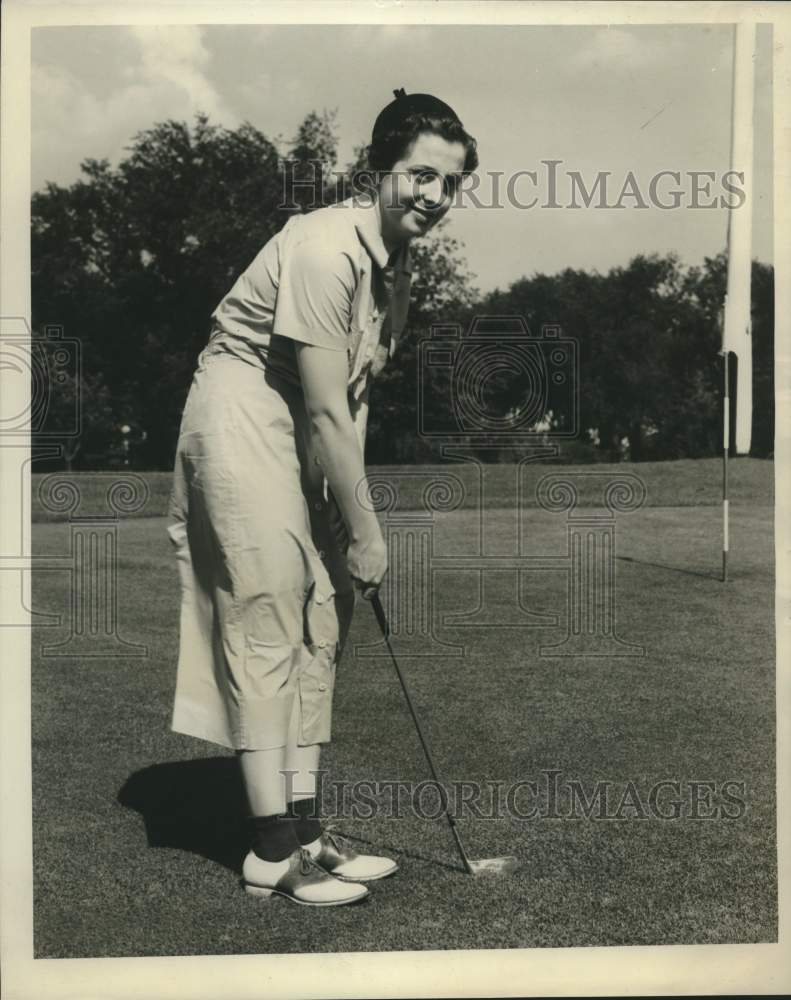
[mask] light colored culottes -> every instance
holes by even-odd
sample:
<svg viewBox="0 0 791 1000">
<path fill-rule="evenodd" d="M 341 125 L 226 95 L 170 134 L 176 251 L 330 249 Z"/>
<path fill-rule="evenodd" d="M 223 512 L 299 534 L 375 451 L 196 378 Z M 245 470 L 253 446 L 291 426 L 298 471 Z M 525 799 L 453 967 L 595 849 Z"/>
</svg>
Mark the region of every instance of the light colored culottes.
<svg viewBox="0 0 791 1000">
<path fill-rule="evenodd" d="M 180 642 L 172 730 L 235 749 L 263 749 L 285 746 L 294 700 L 299 699 L 299 746 L 327 742 L 331 735 L 331 707 L 337 660 L 351 620 L 355 596 L 342 545 L 331 525 L 337 513 L 327 501 L 323 475 L 310 454 L 309 428 L 301 391 L 272 373 L 232 355 L 203 353 L 198 363 L 182 417 L 167 530 L 176 551 L 181 584 Z"/>
</svg>

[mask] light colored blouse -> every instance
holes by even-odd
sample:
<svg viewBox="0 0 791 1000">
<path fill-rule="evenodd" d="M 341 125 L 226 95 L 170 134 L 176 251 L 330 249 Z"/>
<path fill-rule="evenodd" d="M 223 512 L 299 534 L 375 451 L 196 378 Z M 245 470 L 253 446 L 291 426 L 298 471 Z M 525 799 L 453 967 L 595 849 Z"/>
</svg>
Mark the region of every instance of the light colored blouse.
<svg viewBox="0 0 791 1000">
<path fill-rule="evenodd" d="M 394 352 L 405 324 L 409 302 L 411 271 L 409 248 L 406 242 L 389 255 L 382 239 L 379 211 L 376 202 L 367 197 L 354 197 L 308 214 L 294 216 L 266 244 L 215 309 L 211 336 L 203 353 L 230 352 L 249 362 L 269 368 L 297 386 L 300 381 L 293 340 L 347 353 L 349 393 L 357 401 Z"/>
</svg>

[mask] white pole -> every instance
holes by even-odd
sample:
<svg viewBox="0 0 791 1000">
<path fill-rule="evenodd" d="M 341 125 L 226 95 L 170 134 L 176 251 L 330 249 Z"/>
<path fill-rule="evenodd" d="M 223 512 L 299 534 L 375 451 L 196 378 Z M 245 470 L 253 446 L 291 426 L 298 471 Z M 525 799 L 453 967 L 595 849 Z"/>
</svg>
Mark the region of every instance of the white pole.
<svg viewBox="0 0 791 1000">
<path fill-rule="evenodd" d="M 750 450 L 752 423 L 751 271 L 753 190 L 753 148 L 754 69 L 756 25 L 741 23 L 736 26 L 734 44 L 731 147 L 731 170 L 743 175 L 744 200 L 741 205 L 729 210 L 727 291 L 724 317 L 723 350 L 735 353 L 738 359 L 736 396 L 735 447 L 736 454 L 748 454 Z"/>
</svg>

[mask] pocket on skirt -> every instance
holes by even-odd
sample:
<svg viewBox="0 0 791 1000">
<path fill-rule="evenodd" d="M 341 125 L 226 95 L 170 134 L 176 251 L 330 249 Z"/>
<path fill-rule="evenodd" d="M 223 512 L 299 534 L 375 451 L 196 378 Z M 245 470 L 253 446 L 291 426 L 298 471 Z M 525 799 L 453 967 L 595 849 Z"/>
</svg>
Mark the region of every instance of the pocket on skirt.
<svg viewBox="0 0 791 1000">
<path fill-rule="evenodd" d="M 304 643 L 313 652 L 337 646 L 338 640 L 338 620 L 335 605 L 335 590 L 327 570 L 316 553 L 310 552 L 310 569 L 312 578 L 309 582 L 304 608 Z"/>
<path fill-rule="evenodd" d="M 299 672 L 300 658 L 300 650 L 288 644 L 263 642 L 247 634 L 245 643 L 244 678 L 234 678 L 243 694 L 248 698 L 267 700 L 281 696 L 294 681 Z"/>
<path fill-rule="evenodd" d="M 313 579 L 305 602 L 304 625 L 304 664 L 299 676 L 299 690 L 301 713 L 301 725 L 300 744 L 307 745 L 329 741 L 331 734 L 331 717 L 339 632 L 339 626 L 335 603 L 335 592 L 328 573 L 316 555 L 311 560 Z"/>
<path fill-rule="evenodd" d="M 331 720 L 335 673 L 335 663 L 334 656 L 316 655 L 308 662 L 300 674 L 299 681 L 299 691 L 301 714 L 301 722 L 300 745 L 308 745 L 330 741 L 331 735 Z"/>
</svg>

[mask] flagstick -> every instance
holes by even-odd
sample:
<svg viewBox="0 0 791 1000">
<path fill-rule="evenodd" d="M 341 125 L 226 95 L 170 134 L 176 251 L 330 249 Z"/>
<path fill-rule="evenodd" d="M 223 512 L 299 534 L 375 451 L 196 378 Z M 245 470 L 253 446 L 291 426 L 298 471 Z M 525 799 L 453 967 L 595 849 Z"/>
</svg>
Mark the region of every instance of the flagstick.
<svg viewBox="0 0 791 1000">
<path fill-rule="evenodd" d="M 727 582 L 727 566 L 729 543 L 728 459 L 730 430 L 729 357 L 729 353 L 725 339 L 725 320 L 728 296 L 727 291 L 730 283 L 732 246 L 731 241 L 731 227 L 732 209 L 727 209 L 726 236 L 727 272 L 725 302 L 722 314 L 721 331 L 724 379 L 723 406 L 723 448 L 722 493 L 723 532 L 722 541 L 722 582 Z M 730 136 L 730 164 L 732 170 L 735 162 L 735 122 L 737 55 L 737 25 L 734 23 L 732 31 L 732 59 Z"/>
<path fill-rule="evenodd" d="M 749 454 L 752 424 L 752 351 L 750 310 L 751 302 L 751 198 L 747 197 L 747 211 L 734 213 L 735 206 L 728 207 L 726 240 L 727 250 L 727 281 L 722 322 L 722 346 L 724 378 L 723 409 L 723 508 L 722 581 L 727 581 L 729 540 L 728 462 L 730 446 L 730 351 L 737 357 L 735 413 L 735 455 Z M 752 189 L 754 93 L 754 71 L 756 28 L 755 23 L 741 22 L 733 26 L 733 49 L 731 91 L 730 163 L 732 172 L 742 167 L 747 189 Z"/>
<path fill-rule="evenodd" d="M 728 464 L 730 417 L 729 375 L 729 351 L 723 351 L 724 365 L 723 429 L 723 461 L 722 480 L 723 502 L 723 537 L 722 560 L 722 582 L 727 582 L 727 564 L 729 544 L 729 511 L 728 488 Z"/>
</svg>

